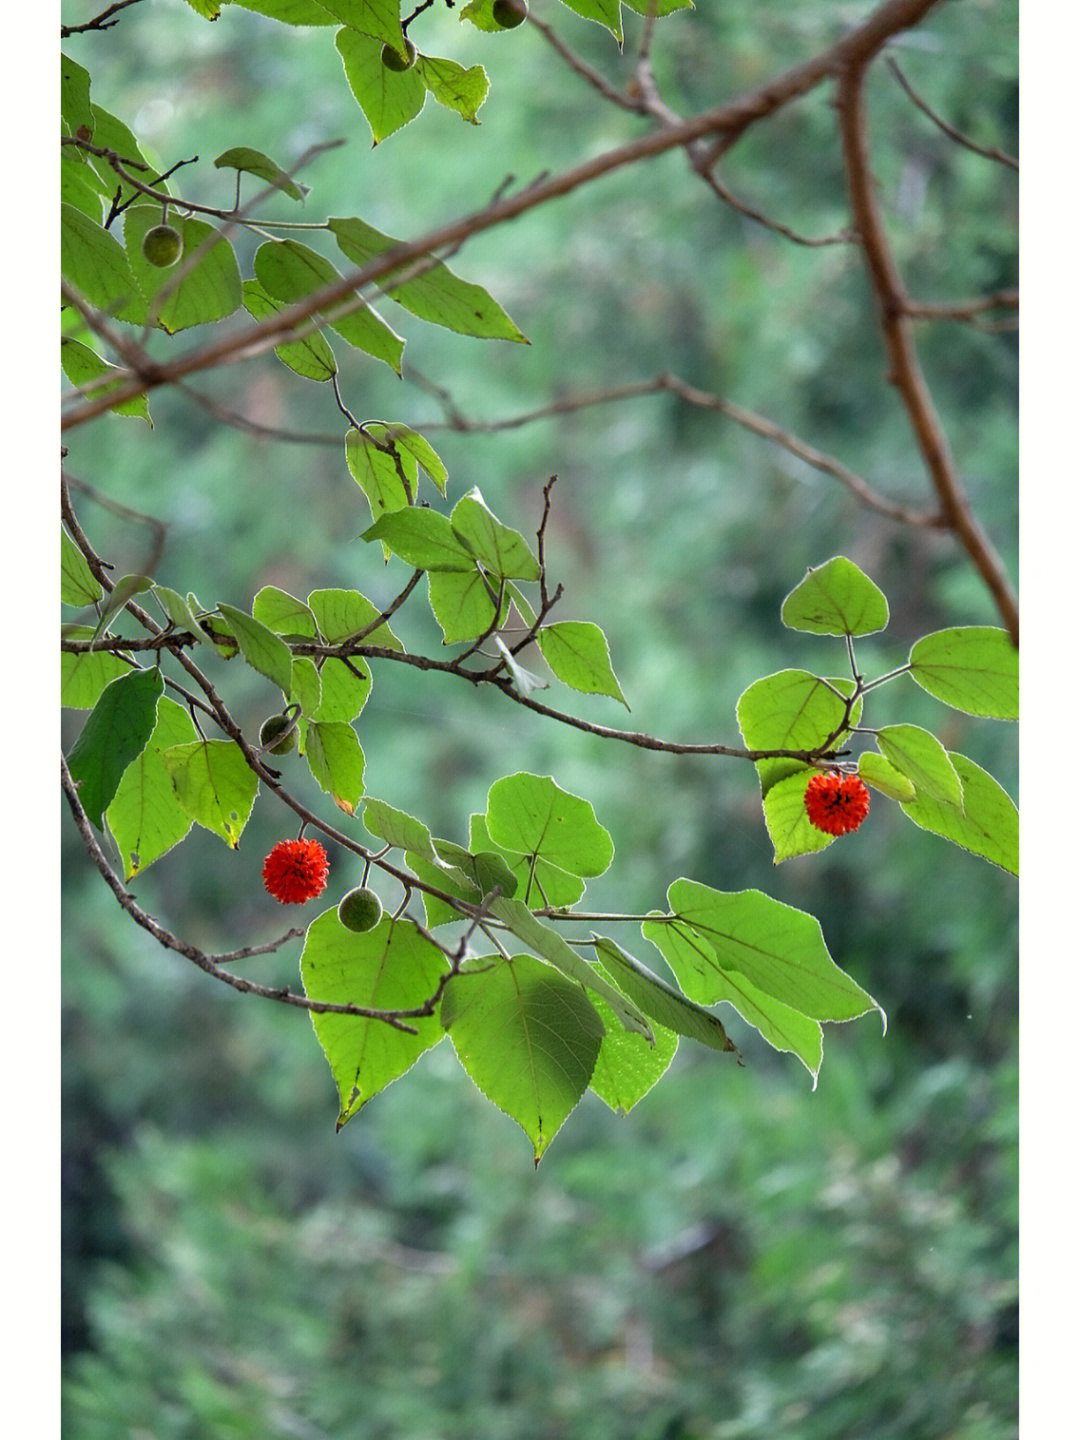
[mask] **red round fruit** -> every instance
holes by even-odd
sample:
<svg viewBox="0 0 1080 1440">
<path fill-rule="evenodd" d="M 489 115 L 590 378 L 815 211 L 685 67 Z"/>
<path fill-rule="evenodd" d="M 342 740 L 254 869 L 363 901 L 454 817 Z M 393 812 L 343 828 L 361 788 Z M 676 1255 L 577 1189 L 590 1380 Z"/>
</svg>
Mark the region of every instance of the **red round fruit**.
<svg viewBox="0 0 1080 1440">
<path fill-rule="evenodd" d="M 868 816 L 870 801 L 868 788 L 857 775 L 844 775 L 831 771 L 814 774 L 808 782 L 804 796 L 804 804 L 809 821 L 815 828 L 834 836 L 846 834 L 858 828 Z"/>
</svg>

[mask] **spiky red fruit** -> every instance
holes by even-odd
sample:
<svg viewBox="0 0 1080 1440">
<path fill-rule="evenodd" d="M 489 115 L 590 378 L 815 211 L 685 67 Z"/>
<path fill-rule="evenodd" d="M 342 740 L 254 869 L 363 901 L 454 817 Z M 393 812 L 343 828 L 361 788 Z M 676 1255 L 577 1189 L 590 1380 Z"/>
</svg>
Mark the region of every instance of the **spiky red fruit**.
<svg viewBox="0 0 1080 1440">
<path fill-rule="evenodd" d="M 815 828 L 834 836 L 846 834 L 858 828 L 868 815 L 870 803 L 869 791 L 864 782 L 856 775 L 843 775 L 833 772 L 822 772 L 814 775 L 807 784 L 804 799 L 805 809 L 810 822 Z"/>
<path fill-rule="evenodd" d="M 303 903 L 319 895 L 326 886 L 329 867 L 326 851 L 318 841 L 304 839 L 282 841 L 275 845 L 264 861 L 262 872 L 265 888 L 275 899 L 284 904 Z"/>
</svg>

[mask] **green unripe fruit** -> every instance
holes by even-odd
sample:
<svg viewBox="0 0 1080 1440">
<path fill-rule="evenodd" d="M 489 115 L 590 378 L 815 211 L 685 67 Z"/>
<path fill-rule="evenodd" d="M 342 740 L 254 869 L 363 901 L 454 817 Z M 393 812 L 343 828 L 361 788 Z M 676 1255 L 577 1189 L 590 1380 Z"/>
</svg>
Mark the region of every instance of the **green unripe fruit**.
<svg viewBox="0 0 1080 1440">
<path fill-rule="evenodd" d="M 142 243 L 143 256 L 150 264 L 158 268 L 169 268 L 179 260 L 183 248 L 181 235 L 172 225 L 160 224 L 149 229 L 144 236 Z"/>
<path fill-rule="evenodd" d="M 494 0 L 492 11 L 492 16 L 498 27 L 506 29 L 515 28 L 525 21 L 528 11 L 528 7 L 524 0 Z"/>
<path fill-rule="evenodd" d="M 378 924 L 382 914 L 382 906 L 378 896 L 369 889 L 361 887 L 348 892 L 341 900 L 338 907 L 338 916 L 341 923 L 348 929 L 357 933 L 364 933 L 370 931 Z"/>
<path fill-rule="evenodd" d="M 296 726 L 284 715 L 274 715 L 265 720 L 260 730 L 260 746 L 266 748 L 274 755 L 284 755 L 295 749 L 297 742 Z"/>
<path fill-rule="evenodd" d="M 411 68 L 415 62 L 416 56 L 416 50 L 412 43 L 406 39 L 405 44 L 408 58 L 403 57 L 393 46 L 386 44 L 382 47 L 381 56 L 382 63 L 387 69 L 397 72 L 404 72 Z"/>
</svg>

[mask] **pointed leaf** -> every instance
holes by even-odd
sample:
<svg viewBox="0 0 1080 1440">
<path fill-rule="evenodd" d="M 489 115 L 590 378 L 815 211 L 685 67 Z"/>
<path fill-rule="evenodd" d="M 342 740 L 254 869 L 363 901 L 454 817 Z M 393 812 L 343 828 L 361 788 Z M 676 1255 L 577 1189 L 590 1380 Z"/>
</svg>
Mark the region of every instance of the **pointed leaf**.
<svg viewBox="0 0 1080 1440">
<path fill-rule="evenodd" d="M 834 963 L 825 945 L 819 922 L 812 916 L 754 890 L 726 893 L 687 879 L 679 879 L 669 887 L 668 902 L 672 912 L 712 949 L 712 962 L 721 973 L 739 972 L 757 989 L 815 1020 L 845 1021 L 876 1007 L 876 1002 Z"/>
<path fill-rule="evenodd" d="M 400 46 L 402 37 L 399 15 L 400 5 L 399 0 L 319 0 L 320 5 L 344 24 L 353 30 L 375 38 L 394 47 Z"/>
<path fill-rule="evenodd" d="M 422 320 L 445 327 L 455 332 L 480 338 L 500 338 L 522 342 L 526 339 L 503 310 L 482 287 L 462 280 L 437 260 L 421 274 L 395 286 L 390 276 L 382 282 L 391 298 Z M 342 251 L 355 265 L 362 266 L 404 243 L 379 232 L 358 218 L 335 218 L 327 222 Z"/>
<path fill-rule="evenodd" d="M 963 805 L 963 788 L 945 748 L 937 738 L 925 729 L 912 725 L 901 724 L 880 728 L 875 735 L 878 747 L 887 759 L 913 782 L 921 798 L 958 807 Z"/>
<path fill-rule="evenodd" d="M 406 125 L 420 113 L 426 101 L 426 87 L 416 64 L 402 71 L 394 70 L 383 64 L 381 56 L 384 43 L 392 43 L 395 49 L 401 42 L 400 25 L 395 42 L 385 42 L 345 27 L 338 31 L 334 40 L 343 64 L 347 82 L 371 129 L 373 144 L 377 144 Z"/>
<path fill-rule="evenodd" d="M 578 691 L 610 696 L 629 708 L 612 668 L 607 640 L 602 630 L 590 622 L 557 622 L 540 629 L 537 639 L 545 660 L 557 678 Z"/>
<path fill-rule="evenodd" d="M 778 864 L 795 856 L 818 852 L 833 844 L 837 838 L 812 826 L 805 810 L 804 796 L 809 779 L 817 772 L 815 767 L 801 766 L 791 774 L 773 784 L 763 799 L 763 811 L 767 830 L 774 849 L 774 863 Z"/>
<path fill-rule="evenodd" d="M 573 984 L 530 956 L 520 955 L 504 962 L 493 956 L 477 961 L 450 981 L 443 996 L 441 1015 L 462 1065 L 482 1093 L 520 1125 L 532 1142 L 536 1163 L 588 1087 L 604 1031 L 603 1024 L 579 985 Z"/>
<path fill-rule="evenodd" d="M 858 636 L 877 632 L 888 626 L 889 612 L 886 596 L 853 562 L 839 555 L 817 567 L 810 568 L 805 577 L 787 596 L 781 610 L 781 622 L 789 628 L 816 634 Z"/>
<path fill-rule="evenodd" d="M 737 1053 L 736 1048 L 727 1036 L 721 1023 L 716 1017 L 674 989 L 610 939 L 593 934 L 591 938 L 598 958 L 619 987 L 651 1018 L 667 1028 L 716 1050 Z"/>
<path fill-rule="evenodd" d="M 295 200 L 301 201 L 310 191 L 310 187 L 299 185 L 267 155 L 255 149 L 240 146 L 228 149 L 213 161 L 215 168 L 230 168 L 241 172 L 250 173 L 274 185 Z"/>
<path fill-rule="evenodd" d="M 1018 812 L 1010 796 L 994 778 L 965 756 L 949 751 L 949 758 L 963 786 L 963 808 L 931 799 L 921 792 L 913 802 L 902 805 L 903 812 L 919 827 L 932 832 L 1014 874 L 1019 874 L 1019 837 Z"/>
<path fill-rule="evenodd" d="M 191 634 L 201 643 L 205 637 L 188 601 L 176 591 L 166 586 L 154 583 L 153 592 L 155 597 L 161 605 L 170 622 L 179 631 Z"/>
<path fill-rule="evenodd" d="M 252 615 L 255 620 L 278 635 L 293 635 L 315 638 L 317 631 L 316 617 L 310 607 L 303 601 L 276 586 L 269 585 L 261 587 L 253 599 Z"/>
<path fill-rule="evenodd" d="M 772 749 L 814 750 L 821 745 L 845 722 L 845 703 L 824 680 L 803 670 L 790 669 L 762 678 L 748 687 L 737 701 L 737 719 L 747 749 Z M 805 768 L 805 762 L 793 759 L 775 758 L 756 762 L 764 796 L 777 781 Z"/>
<path fill-rule="evenodd" d="M 335 907 L 319 916 L 309 925 L 299 966 L 306 996 L 323 1002 L 351 1004 L 382 1011 L 410 1010 L 420 1007 L 434 995 L 447 964 L 443 955 L 407 920 L 392 921 L 387 915 L 368 933 L 355 933 L 342 926 Z M 339 1130 L 369 1099 L 409 1069 L 421 1055 L 444 1037 L 435 1015 L 408 1019 L 415 1035 L 393 1027 L 383 1021 L 348 1015 L 313 1012 L 311 1017 L 316 1036 L 329 1064 L 340 1098 Z"/>
<path fill-rule="evenodd" d="M 364 766 L 364 755 L 357 736 L 351 725 L 341 722 L 313 722 L 308 725 L 306 741 L 306 757 L 313 776 L 324 791 L 332 796 L 338 806 L 347 814 L 353 814 L 363 792 Z"/>
<path fill-rule="evenodd" d="M 495 598 L 498 586 L 475 567 L 472 572 L 428 572 L 428 593 L 431 610 L 443 633 L 443 644 L 450 644 L 472 640 L 489 631 L 495 618 Z M 509 602 L 504 598 L 499 615 L 499 623 L 505 623 Z"/>
<path fill-rule="evenodd" d="M 117 373 L 119 368 L 106 362 L 89 347 L 67 337 L 61 337 L 61 365 L 65 375 L 76 386 L 81 386 L 111 372 Z M 117 404 L 109 413 L 116 415 L 143 419 L 152 428 L 147 395 L 141 395 Z M 111 385 L 95 388 L 93 392 L 94 399 L 122 383 L 118 380 Z"/>
<path fill-rule="evenodd" d="M 135 669 L 107 685 L 88 718 L 68 758 L 69 772 L 79 791 L 79 799 L 89 819 L 98 829 L 102 828 L 103 814 L 115 794 L 124 771 L 145 747 L 155 726 L 158 701 L 165 687 L 157 669 Z"/>
<path fill-rule="evenodd" d="M 348 663 L 333 657 L 324 661 L 320 670 L 321 700 L 312 718 L 320 722 L 351 722 L 361 713 L 371 692 L 372 683 L 370 670 L 366 662 L 358 657 Z"/>
<path fill-rule="evenodd" d="M 252 810 L 258 787 L 258 779 L 249 767 L 240 748 L 233 741 L 197 741 L 170 747 L 160 752 L 180 804 L 198 824 L 225 841 L 231 848 L 236 849 Z"/>
<path fill-rule="evenodd" d="M 417 55 L 415 68 L 423 83 L 439 104 L 458 113 L 469 123 L 478 123 L 476 116 L 489 91 L 489 79 L 482 65 L 476 65 L 466 68 L 449 59 Z"/>
<path fill-rule="evenodd" d="M 292 673 L 292 657 L 288 646 L 266 626 L 236 607 L 221 602 L 217 608 L 227 622 L 235 637 L 244 660 L 253 668 L 277 685 L 286 696 L 290 692 Z"/>
<path fill-rule="evenodd" d="M 117 580 L 100 609 L 98 623 L 95 632 L 95 638 L 104 632 L 113 618 L 121 610 L 137 595 L 151 589 L 153 582 L 149 577 L 142 575 L 124 575 Z"/>
<path fill-rule="evenodd" d="M 447 468 L 441 458 L 428 441 L 416 431 L 402 424 L 394 423 L 381 428 L 386 440 L 393 442 L 397 449 L 411 455 L 420 467 L 424 469 L 441 494 L 445 495 L 448 476 Z"/>
<path fill-rule="evenodd" d="M 474 488 L 455 505 L 450 517 L 450 523 L 456 536 L 493 576 L 538 581 L 541 576 L 540 567 L 523 536 L 500 522 L 486 505 L 478 488 Z"/>
<path fill-rule="evenodd" d="M 105 817 L 123 859 L 125 881 L 130 880 L 184 839 L 193 824 L 192 816 L 179 804 L 170 776 L 161 759 L 161 750 L 197 740 L 196 732 L 188 712 L 174 701 L 162 696 L 158 704 L 157 722 L 145 748 L 124 772 Z"/>
<path fill-rule="evenodd" d="M 621 20 L 620 0 L 561 0 L 568 8 L 585 18 L 593 21 L 609 30 L 621 46 L 623 38 Z"/>
<path fill-rule="evenodd" d="M 255 253 L 253 264 L 256 278 L 272 301 L 291 304 L 341 280 L 340 272 L 319 253 L 293 240 L 265 242 Z M 319 312 L 334 331 L 348 343 L 383 361 L 397 374 L 401 374 L 401 358 L 405 343 L 365 301 L 354 294 Z"/>
<path fill-rule="evenodd" d="M 822 1061 L 823 1039 L 821 1024 L 760 991 L 741 973 L 734 971 L 721 972 L 716 968 L 715 951 L 706 940 L 682 922 L 657 920 L 643 922 L 642 935 L 658 948 L 687 994 L 703 1004 L 729 1003 L 776 1050 L 797 1055 L 816 1081 Z"/>
<path fill-rule="evenodd" d="M 1010 720 L 1018 718 L 1019 703 L 1018 680 L 1018 652 L 1005 631 L 994 627 L 958 627 L 935 632 L 916 641 L 909 654 L 910 675 L 918 685 L 939 700 L 967 714 Z"/>
<path fill-rule="evenodd" d="M 104 593 L 102 586 L 93 575 L 83 553 L 62 529 L 61 534 L 61 603 L 83 608 L 100 600 Z"/>
<path fill-rule="evenodd" d="M 237 6 L 295 26 L 327 26 L 337 24 L 337 18 L 317 0 L 222 0 L 222 4 Z"/>
<path fill-rule="evenodd" d="M 398 453 L 388 453 L 363 432 L 354 428 L 347 433 L 345 442 L 347 466 L 350 474 L 365 494 L 374 519 L 403 509 L 412 503 L 416 476 L 415 461 L 408 469 L 407 458 Z"/>
<path fill-rule="evenodd" d="M 274 355 L 291 370 L 305 378 L 321 383 L 337 374 L 337 363 L 332 349 L 320 331 L 314 331 L 298 341 L 283 343 L 274 347 Z M 242 284 L 242 302 L 246 310 L 257 320 L 266 319 L 286 308 L 285 303 L 273 300 L 257 280 L 247 280 Z"/>
</svg>

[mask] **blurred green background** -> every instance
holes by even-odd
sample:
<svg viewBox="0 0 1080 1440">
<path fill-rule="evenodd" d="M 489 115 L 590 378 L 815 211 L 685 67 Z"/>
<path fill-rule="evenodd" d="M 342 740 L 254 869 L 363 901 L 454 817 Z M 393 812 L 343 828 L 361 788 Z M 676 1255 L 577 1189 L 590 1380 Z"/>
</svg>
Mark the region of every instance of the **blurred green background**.
<svg viewBox="0 0 1080 1440">
<path fill-rule="evenodd" d="M 887 1037 L 871 1018 L 828 1030 L 820 1085 L 731 1020 L 747 1066 L 683 1045 L 667 1078 L 623 1119 L 588 1096 L 534 1174 L 527 1139 L 465 1080 L 445 1042 L 335 1136 L 336 1094 L 305 1016 L 226 992 L 126 922 L 64 828 L 64 1425 L 72 1440 L 399 1440 L 863 1440 L 996 1440 L 1016 1434 L 1016 900 L 1011 878 L 917 829 L 880 797 L 858 837 L 774 869 L 751 766 L 607 745 L 442 678 L 384 664 L 360 723 L 369 791 L 456 838 L 501 774 L 532 769 L 589 798 L 616 842 L 616 864 L 587 891 L 596 909 L 647 910 L 679 874 L 728 890 L 756 887 L 818 915 L 833 955 L 889 1012 Z M 886 372 L 860 256 L 848 247 L 799 248 L 721 206 L 672 154 L 607 179 L 470 243 L 451 263 L 498 298 L 533 342 L 527 347 L 465 341 L 383 308 L 408 341 L 404 382 L 339 343 L 343 396 L 356 415 L 415 423 L 448 461 L 451 501 L 477 483 L 503 521 L 534 533 L 545 479 L 558 473 L 547 543 L 551 576 L 567 589 L 558 615 L 601 624 L 631 709 L 552 690 L 544 698 L 589 718 L 677 739 L 737 742 L 734 703 L 748 682 L 784 666 L 842 666 L 839 644 L 783 630 L 778 606 L 808 565 L 849 554 L 889 595 L 891 627 L 859 649 L 869 673 L 902 663 L 914 637 L 947 624 L 998 622 L 986 593 L 948 539 L 887 522 L 785 452 L 668 395 L 601 407 L 489 435 L 454 432 L 418 375 L 447 388 L 468 418 L 492 422 L 580 391 L 648 379 L 664 369 L 772 418 L 898 498 L 926 503 L 926 480 Z M 347 137 L 306 171 L 308 218 L 353 214 L 406 239 L 485 202 L 511 173 L 519 185 L 642 133 L 642 121 L 603 103 L 529 28 L 489 37 L 434 9 L 412 31 L 421 48 L 488 66 L 493 88 L 475 129 L 436 107 L 376 148 L 345 86 L 329 30 L 294 31 L 232 7 L 209 26 L 178 0 L 142 0 L 111 30 L 68 42 L 94 76 L 94 99 L 126 120 L 165 166 L 198 153 L 176 188 L 209 204 L 231 203 L 231 182 L 207 162 L 230 144 L 256 145 L 287 165 L 313 142 Z M 267 358 L 196 380 L 219 405 L 328 444 L 282 445 L 216 424 L 181 394 L 153 394 L 154 431 L 133 420 L 104 419 L 71 434 L 70 471 L 112 500 L 168 523 L 159 581 L 242 606 L 267 582 L 297 593 L 341 583 L 386 602 L 407 575 L 357 541 L 367 510 L 345 470 L 334 398 Z M 1015 176 L 944 139 L 878 63 L 870 93 L 875 166 L 897 256 L 914 296 L 955 300 L 1015 284 Z M 921 355 L 975 510 L 1016 574 L 1016 339 L 1009 330 L 937 323 L 920 330 Z M 871 7 L 705 0 L 660 24 L 656 68 L 667 103 L 689 115 L 824 47 Z M 264 797 L 235 855 L 201 830 L 132 885 L 140 903 L 195 943 L 217 951 L 270 940 L 295 921 L 261 890 L 260 858 L 295 825 Z M 1016 151 L 1016 4 L 946 4 L 891 51 L 932 106 L 982 143 Z M 803 234 L 828 235 L 847 223 L 830 94 L 823 88 L 748 135 L 721 170 L 734 193 Z M 951 713 L 905 681 L 877 697 L 869 720 L 923 723 L 1016 790 L 1013 729 Z M 626 59 L 604 31 L 543 0 L 535 10 L 618 85 L 631 75 L 638 20 L 627 12 Z M 84 526 L 121 573 L 146 564 L 148 529 L 75 492 Z M 212 672 L 250 731 L 275 704 L 268 682 L 220 664 Z M 438 652 L 439 636 L 420 599 L 394 622 L 403 640 Z M 296 943 L 247 965 L 260 981 L 295 980 Z M 360 879 L 338 851 L 333 896 Z M 97 8 L 70 4 L 63 19 L 77 24 Z M 284 198 L 263 213 L 298 218 Z"/>
</svg>

